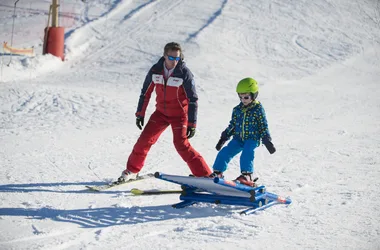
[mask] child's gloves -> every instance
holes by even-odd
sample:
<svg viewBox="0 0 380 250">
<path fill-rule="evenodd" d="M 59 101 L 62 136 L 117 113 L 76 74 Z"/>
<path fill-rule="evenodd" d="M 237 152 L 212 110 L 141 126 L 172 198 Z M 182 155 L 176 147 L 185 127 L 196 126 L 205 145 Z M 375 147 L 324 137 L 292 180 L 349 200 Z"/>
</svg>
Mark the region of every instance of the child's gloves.
<svg viewBox="0 0 380 250">
<path fill-rule="evenodd" d="M 220 151 L 223 146 L 228 140 L 229 139 L 226 132 L 224 130 L 221 135 L 221 137 L 217 144 L 215 148 L 216 148 L 217 151 Z"/>
<path fill-rule="evenodd" d="M 265 146 L 271 155 L 272 154 L 276 152 L 276 149 L 271 141 L 271 138 L 269 136 L 265 136 L 267 137 L 262 138 L 262 141 Z"/>
<path fill-rule="evenodd" d="M 215 148 L 216 148 L 217 151 L 220 151 L 223 146 L 226 142 L 228 140 L 223 140 L 221 137 L 217 144 Z"/>
<path fill-rule="evenodd" d="M 144 117 L 138 116 L 136 118 L 136 125 L 141 131 L 142 129 L 142 128 L 144 125 Z"/>
</svg>

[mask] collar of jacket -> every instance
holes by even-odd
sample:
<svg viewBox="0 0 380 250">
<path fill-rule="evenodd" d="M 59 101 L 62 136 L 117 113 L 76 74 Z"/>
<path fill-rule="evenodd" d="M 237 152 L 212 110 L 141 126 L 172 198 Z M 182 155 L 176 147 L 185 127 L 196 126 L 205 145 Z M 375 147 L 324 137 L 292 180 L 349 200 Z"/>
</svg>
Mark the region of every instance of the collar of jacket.
<svg viewBox="0 0 380 250">
<path fill-rule="evenodd" d="M 158 72 L 164 72 L 164 71 L 163 67 L 165 58 L 162 56 L 159 60 L 152 68 L 153 71 Z M 172 75 L 183 74 L 183 69 L 185 66 L 185 62 L 181 59 L 180 59 L 177 65 L 174 70 Z"/>
<path fill-rule="evenodd" d="M 245 112 L 248 111 L 252 109 L 258 104 L 259 104 L 259 101 L 256 100 L 254 101 L 247 106 L 243 106 L 245 105 L 242 103 L 240 103 L 239 108 L 243 111 L 241 112 Z"/>
</svg>

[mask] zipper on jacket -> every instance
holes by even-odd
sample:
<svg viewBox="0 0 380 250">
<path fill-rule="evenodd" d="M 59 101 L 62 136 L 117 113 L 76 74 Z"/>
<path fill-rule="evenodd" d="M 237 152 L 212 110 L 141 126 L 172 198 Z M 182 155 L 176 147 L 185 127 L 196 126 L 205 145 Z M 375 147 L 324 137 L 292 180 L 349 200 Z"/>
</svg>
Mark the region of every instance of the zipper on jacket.
<svg viewBox="0 0 380 250">
<path fill-rule="evenodd" d="M 241 135 L 242 139 L 243 140 L 244 140 L 245 132 L 245 123 L 246 115 L 246 111 L 244 108 L 243 113 L 244 113 L 243 117 L 242 132 L 242 137 Z"/>
<path fill-rule="evenodd" d="M 243 120 L 242 129 L 241 136 L 242 140 L 244 140 L 245 132 L 245 125 L 246 113 L 254 108 L 254 107 L 260 102 L 256 101 L 253 103 L 248 107 L 244 107 L 242 110 L 244 114 L 243 116 Z M 248 125 L 249 127 L 249 124 L 247 121 Z"/>
<path fill-rule="evenodd" d="M 166 113 L 166 92 L 167 82 L 172 75 L 173 75 L 174 71 L 173 69 L 173 71 L 170 75 L 169 74 L 167 79 L 165 79 L 165 72 L 163 72 L 164 84 L 164 113 Z"/>
<path fill-rule="evenodd" d="M 166 116 L 166 80 L 164 80 L 164 112 Z"/>
<path fill-rule="evenodd" d="M 164 86 L 164 113 L 166 116 L 166 92 L 167 80 L 168 80 L 170 76 L 168 76 L 168 79 L 165 79 L 165 72 L 163 72 Z"/>
</svg>

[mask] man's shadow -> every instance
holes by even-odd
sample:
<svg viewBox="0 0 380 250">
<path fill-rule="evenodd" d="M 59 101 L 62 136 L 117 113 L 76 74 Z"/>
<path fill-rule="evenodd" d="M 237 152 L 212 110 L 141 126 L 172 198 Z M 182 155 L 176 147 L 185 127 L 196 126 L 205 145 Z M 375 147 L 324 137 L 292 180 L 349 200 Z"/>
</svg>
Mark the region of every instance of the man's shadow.
<svg viewBox="0 0 380 250">
<path fill-rule="evenodd" d="M 100 228 L 118 225 L 122 225 L 144 223 L 157 221 L 161 221 L 179 218 L 184 218 L 188 219 L 193 218 L 199 218 L 224 215 L 229 213 L 228 207 L 218 207 L 218 212 L 214 211 L 216 209 L 209 206 L 195 207 L 189 207 L 182 209 L 177 209 L 173 208 L 169 205 L 160 205 L 162 206 L 132 207 L 128 208 L 114 207 L 90 208 L 86 209 L 63 210 L 46 207 L 40 208 L 0 208 L 0 216 L 24 216 L 30 219 L 39 219 L 37 220 L 49 219 L 60 222 L 68 222 L 76 224 L 84 228 Z"/>
<path fill-rule="evenodd" d="M 84 186 L 93 186 L 104 185 L 110 182 L 103 182 L 97 181 L 99 182 L 69 182 L 47 183 L 34 183 L 18 184 L 14 184 L 0 185 L 0 193 L 2 192 L 6 193 L 13 192 L 21 192 L 25 193 L 34 192 L 62 193 L 75 193 L 98 194 L 123 193 L 126 191 L 115 191 L 111 189 L 100 192 L 91 191 Z M 71 187 L 73 186 L 77 186 L 80 188 L 79 190 L 65 189 L 65 187 Z"/>
<path fill-rule="evenodd" d="M 202 204 L 188 207 L 181 209 L 176 209 L 170 206 L 173 204 L 142 207 L 135 206 L 127 208 L 123 207 L 112 207 L 92 208 L 68 210 L 64 209 L 57 209 L 49 207 L 35 208 L 0 208 L 0 216 L 18 216 L 41 220 L 46 219 L 50 219 L 54 221 L 75 223 L 85 228 L 99 228 L 117 225 L 133 224 L 167 220 L 178 218 L 199 218 L 224 215 L 231 213 L 231 206 L 218 205 L 217 208 L 209 204 Z M 0 185 L 0 192 L 47 192 L 70 193 L 85 194 L 83 195 L 93 194 L 97 195 L 102 194 L 115 194 L 128 193 L 128 191 L 110 191 L 96 192 L 87 190 L 84 185 L 95 185 L 104 184 L 104 182 L 82 182 L 78 183 L 72 182 L 68 183 L 37 183 Z M 84 187 L 80 190 L 62 190 L 64 186 L 77 186 Z M 56 190 L 58 187 L 60 190 Z"/>
</svg>

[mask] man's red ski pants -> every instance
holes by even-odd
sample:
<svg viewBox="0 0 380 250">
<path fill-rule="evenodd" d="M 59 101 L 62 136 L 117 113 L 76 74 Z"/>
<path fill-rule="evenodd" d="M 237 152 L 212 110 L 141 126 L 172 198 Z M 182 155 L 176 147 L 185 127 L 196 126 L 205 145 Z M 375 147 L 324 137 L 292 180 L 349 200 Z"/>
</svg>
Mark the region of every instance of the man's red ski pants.
<svg viewBox="0 0 380 250">
<path fill-rule="evenodd" d="M 156 110 L 151 116 L 134 147 L 132 152 L 129 156 L 126 169 L 134 173 L 141 172 L 139 171 L 143 168 L 146 157 L 152 145 L 155 144 L 162 132 L 171 124 L 173 135 L 173 142 L 177 151 L 182 158 L 188 165 L 193 175 L 198 177 L 209 176 L 212 172 L 203 158 L 190 144 L 186 134 L 187 132 L 187 116 L 177 117 L 168 117 Z"/>
</svg>

